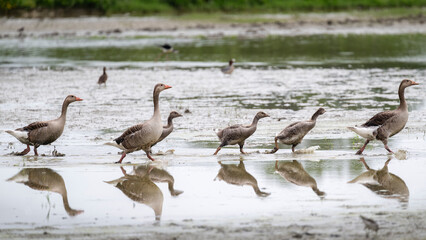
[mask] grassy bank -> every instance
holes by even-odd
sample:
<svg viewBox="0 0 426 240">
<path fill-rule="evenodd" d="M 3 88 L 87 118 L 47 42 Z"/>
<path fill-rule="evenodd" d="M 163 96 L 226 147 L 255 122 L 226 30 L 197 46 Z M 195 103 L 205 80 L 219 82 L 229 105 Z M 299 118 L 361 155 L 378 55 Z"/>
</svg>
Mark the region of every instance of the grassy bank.
<svg viewBox="0 0 426 240">
<path fill-rule="evenodd" d="M 0 11 L 2 15 L 18 15 L 26 11 L 32 11 L 59 10 L 65 13 L 82 12 L 82 13 L 93 12 L 102 15 L 118 14 L 129 13 L 133 15 L 158 14 L 176 14 L 200 12 L 218 12 L 235 13 L 239 12 L 252 13 L 305 12 L 310 11 L 327 12 L 338 11 L 390 8 L 426 7 L 426 0 L 0 0 Z"/>
</svg>

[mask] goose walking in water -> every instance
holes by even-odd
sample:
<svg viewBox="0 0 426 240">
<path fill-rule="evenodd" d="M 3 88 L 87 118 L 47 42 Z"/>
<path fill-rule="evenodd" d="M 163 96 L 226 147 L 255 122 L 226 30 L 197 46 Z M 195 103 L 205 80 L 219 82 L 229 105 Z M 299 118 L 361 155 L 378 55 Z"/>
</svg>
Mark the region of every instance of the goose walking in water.
<svg viewBox="0 0 426 240">
<path fill-rule="evenodd" d="M 295 152 L 295 148 L 303 139 L 305 135 L 315 127 L 316 123 L 317 117 L 325 113 L 325 109 L 319 108 L 312 116 L 310 120 L 305 121 L 301 121 L 293 123 L 288 126 L 278 134 L 275 138 L 275 148 L 269 153 L 274 153 L 279 150 L 278 141 L 284 144 L 288 145 L 292 145 L 292 152 Z"/>
<path fill-rule="evenodd" d="M 106 85 L 106 82 L 108 78 L 108 75 L 106 73 L 106 67 L 103 67 L 103 74 L 99 77 L 98 82 L 99 85 L 104 84 Z"/>
<path fill-rule="evenodd" d="M 253 119 L 252 124 L 248 125 L 244 125 L 238 124 L 230 126 L 224 129 L 217 132 L 217 136 L 218 136 L 221 142 L 220 146 L 219 146 L 214 154 L 215 156 L 220 151 L 222 147 L 229 145 L 233 145 L 238 144 L 240 148 L 240 152 L 243 154 L 247 154 L 243 151 L 243 147 L 246 139 L 252 135 L 256 130 L 258 121 L 263 118 L 270 116 L 263 112 L 258 112 Z"/>
<path fill-rule="evenodd" d="M 150 155 L 151 148 L 158 140 L 162 134 L 163 128 L 159 104 L 159 96 L 162 91 L 171 88 L 171 86 L 160 83 L 155 86 L 153 93 L 154 112 L 153 116 L 149 120 L 145 122 L 131 127 L 126 130 L 122 135 L 117 138 L 112 142 L 105 144 L 114 146 L 119 148 L 123 151 L 122 155 L 120 159 L 117 163 L 121 163 L 124 158 L 125 158 L 127 153 L 129 153 L 140 150 L 144 150 L 147 156 L 150 160 L 155 161 Z"/>
<path fill-rule="evenodd" d="M 229 65 L 228 66 L 221 69 L 222 73 L 227 74 L 232 74 L 233 70 L 234 70 L 234 66 L 233 64 L 235 61 L 235 59 L 231 59 L 229 62 Z"/>
<path fill-rule="evenodd" d="M 370 141 L 376 139 L 382 141 L 386 150 L 391 153 L 393 153 L 388 146 L 388 138 L 400 132 L 405 126 L 408 120 L 408 107 L 405 98 L 404 94 L 405 88 L 419 84 L 411 80 L 405 79 L 401 81 L 398 92 L 400 103 L 399 107 L 397 109 L 388 111 L 381 112 L 375 115 L 361 126 L 349 127 L 348 128 L 356 133 L 360 136 L 366 139 L 364 144 L 357 152 L 358 155 L 362 154 L 365 148 Z"/>
<path fill-rule="evenodd" d="M 68 95 L 65 99 L 62 106 L 62 111 L 60 117 L 54 120 L 46 121 L 41 121 L 32 123 L 27 126 L 13 130 L 7 130 L 6 132 L 12 135 L 22 143 L 27 145 L 26 149 L 16 155 L 23 155 L 27 154 L 30 150 L 30 145 L 34 147 L 34 155 L 38 156 L 37 148 L 41 145 L 46 145 L 51 143 L 58 139 L 62 134 L 65 126 L 67 109 L 70 103 L 77 101 L 81 101 L 84 100 L 73 95 Z"/>
</svg>

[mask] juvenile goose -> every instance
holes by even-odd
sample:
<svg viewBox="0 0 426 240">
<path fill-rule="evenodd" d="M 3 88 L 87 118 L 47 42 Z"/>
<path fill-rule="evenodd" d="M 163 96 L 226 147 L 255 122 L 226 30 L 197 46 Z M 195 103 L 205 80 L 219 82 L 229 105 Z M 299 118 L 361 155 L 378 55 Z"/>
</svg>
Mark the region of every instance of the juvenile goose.
<svg viewBox="0 0 426 240">
<path fill-rule="evenodd" d="M 178 117 L 182 117 L 182 115 L 175 111 L 171 111 L 173 112 L 170 112 L 167 122 L 167 125 L 163 126 L 163 130 L 161 135 L 157 142 L 153 145 L 153 146 L 159 142 L 160 142 L 168 136 L 173 130 L 174 129 L 173 124 L 173 119 Z"/>
<path fill-rule="evenodd" d="M 65 183 L 62 177 L 58 173 L 53 170 L 49 168 L 24 168 L 18 173 L 6 181 L 13 181 L 17 183 L 21 183 L 33 189 L 41 191 L 46 191 L 58 193 L 62 196 L 63 204 L 66 211 L 69 216 L 75 216 L 84 212 L 83 210 L 76 210 L 71 208 L 68 201 L 68 197 L 66 188 Z"/>
<path fill-rule="evenodd" d="M 285 179 L 290 182 L 296 185 L 301 186 L 308 187 L 312 189 L 319 197 L 324 197 L 325 193 L 319 190 L 317 186 L 316 180 L 306 172 L 306 171 L 301 164 L 296 160 L 292 160 L 294 161 L 284 161 L 280 162 L 276 161 L 275 166 L 276 171 Z"/>
<path fill-rule="evenodd" d="M 147 121 L 141 124 L 136 125 L 129 128 L 119 137 L 112 142 L 105 144 L 114 146 L 119 148 L 123 151 L 122 155 L 120 159 L 117 163 L 121 163 L 124 158 L 125 158 L 127 153 L 129 153 L 140 150 L 144 150 L 147 156 L 150 160 L 155 161 L 150 155 L 151 147 L 157 142 L 161 135 L 163 131 L 163 129 L 159 104 L 159 94 L 164 90 L 171 88 L 171 86 L 160 83 L 155 86 L 153 93 L 154 111 L 153 117 Z"/>
<path fill-rule="evenodd" d="M 227 145 L 233 145 L 238 144 L 240 147 L 240 153 L 245 154 L 243 147 L 246 139 L 252 135 L 256 131 L 258 120 L 270 116 L 263 112 L 258 112 L 255 116 L 253 120 L 251 125 L 244 125 L 238 124 L 230 126 L 224 129 L 217 132 L 217 136 L 218 136 L 221 142 L 220 146 L 219 146 L 214 154 L 215 156 L 219 152 L 221 148 Z"/>
<path fill-rule="evenodd" d="M 222 73 L 227 74 L 232 74 L 233 70 L 234 70 L 234 66 L 233 64 L 235 61 L 235 59 L 231 59 L 229 62 L 229 65 L 226 67 L 221 69 Z"/>
<path fill-rule="evenodd" d="M 73 95 L 68 95 L 65 99 L 62 106 L 62 111 L 60 117 L 54 120 L 36 122 L 32 123 L 27 126 L 14 130 L 7 130 L 6 132 L 12 135 L 22 143 L 27 145 L 26 149 L 16 155 L 23 155 L 27 154 L 30 150 L 30 145 L 34 147 L 34 154 L 38 157 L 37 148 L 41 145 L 45 145 L 49 144 L 53 142 L 60 137 L 63 132 L 66 120 L 67 109 L 70 103 L 77 101 L 81 101 L 84 100 Z"/>
<path fill-rule="evenodd" d="M 376 139 L 382 141 L 386 150 L 391 153 L 393 153 L 389 148 L 387 144 L 388 142 L 388 138 L 400 132 L 405 126 L 408 120 L 408 107 L 405 99 L 404 92 L 407 87 L 420 84 L 411 80 L 405 79 L 401 81 L 398 92 L 399 96 L 400 104 L 398 108 L 394 110 L 387 111 L 381 112 L 375 115 L 365 123 L 359 127 L 357 126 L 348 128 L 356 133 L 360 136 L 366 139 L 364 144 L 357 152 L 358 155 L 362 154 L 365 148 L 370 141 Z"/>
<path fill-rule="evenodd" d="M 303 139 L 306 134 L 315 127 L 317 117 L 325 113 L 325 109 L 319 108 L 312 116 L 310 120 L 305 121 L 301 121 L 293 123 L 288 126 L 278 134 L 275 138 L 275 148 L 269 153 L 274 153 L 278 151 L 279 147 L 278 145 L 278 141 L 284 144 L 288 145 L 292 145 L 292 152 L 295 152 L 295 148 Z"/>
<path fill-rule="evenodd" d="M 106 73 L 106 67 L 103 67 L 103 74 L 99 77 L 98 82 L 99 85 L 104 84 L 106 85 L 106 82 L 108 78 L 108 75 Z"/>
</svg>

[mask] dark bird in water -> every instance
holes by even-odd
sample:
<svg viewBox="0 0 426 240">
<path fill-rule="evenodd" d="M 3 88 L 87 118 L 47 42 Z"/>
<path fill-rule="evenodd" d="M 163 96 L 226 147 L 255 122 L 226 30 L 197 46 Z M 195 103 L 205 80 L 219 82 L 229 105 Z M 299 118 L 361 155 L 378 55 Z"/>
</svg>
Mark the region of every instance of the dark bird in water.
<svg viewBox="0 0 426 240">
<path fill-rule="evenodd" d="M 157 58 L 157 60 L 161 58 L 165 53 L 166 55 L 166 60 L 168 60 L 168 57 L 170 53 L 178 53 L 178 50 L 175 50 L 171 45 L 166 43 L 167 44 L 164 44 L 160 46 L 162 51 L 162 53 L 160 53 L 160 54 Z"/>
<path fill-rule="evenodd" d="M 106 73 L 106 67 L 103 67 L 103 74 L 99 77 L 98 82 L 99 85 L 104 84 L 106 85 L 106 82 L 108 78 L 108 75 Z"/>
<path fill-rule="evenodd" d="M 420 84 L 411 80 L 405 79 L 401 81 L 398 92 L 399 96 L 400 104 L 398 108 L 394 110 L 387 111 L 381 112 L 375 115 L 370 119 L 366 122 L 360 126 L 348 127 L 348 129 L 353 131 L 362 137 L 366 139 L 364 144 L 357 152 L 358 155 L 362 154 L 365 148 L 370 141 L 376 139 L 382 141 L 386 150 L 391 153 L 393 153 L 388 146 L 388 138 L 400 132 L 405 126 L 408 120 L 409 113 L 408 112 L 408 107 L 405 99 L 404 92 L 407 87 Z"/>
<path fill-rule="evenodd" d="M 233 70 L 234 70 L 234 66 L 233 64 L 235 61 L 235 59 L 231 59 L 229 62 L 229 65 L 228 66 L 221 69 L 222 73 L 227 74 L 232 74 Z"/>
<path fill-rule="evenodd" d="M 376 232 L 376 234 L 379 229 L 379 226 L 376 221 L 375 221 L 372 219 L 365 217 L 361 215 L 360 216 L 360 217 L 362 220 L 365 226 L 364 229 L 370 230 Z M 368 237 L 368 231 L 367 233 L 367 239 Z"/>
<path fill-rule="evenodd" d="M 215 156 L 220 151 L 222 147 L 229 145 L 233 145 L 238 144 L 240 147 L 240 152 L 243 154 L 247 154 L 243 151 L 243 147 L 246 139 L 252 135 L 256 130 L 258 121 L 263 118 L 270 116 L 263 112 L 258 112 L 253 119 L 252 124 L 248 125 L 244 125 L 238 124 L 230 126 L 222 130 L 217 131 L 217 135 L 221 142 L 220 146 L 219 146 L 214 154 Z"/>
<path fill-rule="evenodd" d="M 325 113 L 326 112 L 323 108 L 319 108 L 313 115 L 310 120 L 305 121 L 301 121 L 293 123 L 288 126 L 278 134 L 275 138 L 275 148 L 269 153 L 274 153 L 278 151 L 279 147 L 278 145 L 278 141 L 284 144 L 288 145 L 292 145 L 292 152 L 295 152 L 295 148 L 303 139 L 306 134 L 315 127 L 316 123 L 317 117 Z"/>
</svg>

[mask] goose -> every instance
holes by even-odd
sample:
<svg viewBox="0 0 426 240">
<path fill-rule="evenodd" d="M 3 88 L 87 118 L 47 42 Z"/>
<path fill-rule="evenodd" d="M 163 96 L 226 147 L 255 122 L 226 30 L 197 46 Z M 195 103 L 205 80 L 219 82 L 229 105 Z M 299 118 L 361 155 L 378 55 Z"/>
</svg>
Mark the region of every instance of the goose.
<svg viewBox="0 0 426 240">
<path fill-rule="evenodd" d="M 275 138 L 275 148 L 269 153 L 274 153 L 279 150 L 278 141 L 284 144 L 288 145 L 292 145 L 292 152 L 295 152 L 295 148 L 303 139 L 306 134 L 315 127 L 316 123 L 317 117 L 325 113 L 326 112 L 324 108 L 319 108 L 312 116 L 310 120 L 296 122 L 291 124 L 279 133 Z"/>
<path fill-rule="evenodd" d="M 174 128 L 172 119 L 179 117 L 182 117 L 182 115 L 175 111 L 171 111 L 173 112 L 170 112 L 167 122 L 167 125 L 163 126 L 163 130 L 161 135 L 157 142 L 153 145 L 153 146 L 165 139 L 173 130 Z"/>
<path fill-rule="evenodd" d="M 146 171 L 148 172 L 142 176 L 134 175 L 127 174 L 125 170 L 121 167 L 120 167 L 124 175 L 124 176 L 115 180 L 105 182 L 114 186 L 121 190 L 126 196 L 132 200 L 146 205 L 153 209 L 155 214 L 155 218 L 158 222 L 161 218 L 164 197 L 159 187 L 151 180 L 150 175 L 150 170 Z"/>
<path fill-rule="evenodd" d="M 324 197 L 325 193 L 319 190 L 317 186 L 316 180 L 306 172 L 306 171 L 301 164 L 301 163 L 296 160 L 292 160 L 294 161 L 284 161 L 280 162 L 276 161 L 275 166 L 276 171 L 285 179 L 290 182 L 296 185 L 301 186 L 308 187 L 312 189 L 319 197 Z"/>
<path fill-rule="evenodd" d="M 172 175 L 170 173 L 163 169 L 161 169 L 155 166 L 149 165 L 139 165 L 141 166 L 134 167 L 133 172 L 134 170 L 134 175 L 137 175 L 142 177 L 150 171 L 149 175 L 151 180 L 154 182 L 167 182 L 169 191 L 172 196 L 177 196 L 183 193 L 183 191 L 178 190 L 174 189 L 174 179 Z"/>
<path fill-rule="evenodd" d="M 382 141 L 386 150 L 390 153 L 394 153 L 388 148 L 388 138 L 400 132 L 405 126 L 408 120 L 408 107 L 404 96 L 405 88 L 415 85 L 420 85 L 414 81 L 407 79 L 401 81 L 398 92 L 400 103 L 399 107 L 393 110 L 381 112 L 375 115 L 366 122 L 360 126 L 348 127 L 348 129 L 353 131 L 362 137 L 366 139 L 364 145 L 357 151 L 356 155 L 361 155 L 369 142 L 376 139 Z"/>
<path fill-rule="evenodd" d="M 103 67 L 103 74 L 99 77 L 98 82 L 99 85 L 104 84 L 106 85 L 106 82 L 108 78 L 108 75 L 106 73 L 106 67 Z"/>
<path fill-rule="evenodd" d="M 12 181 L 17 183 L 21 183 L 31 188 L 36 190 L 53 192 L 58 193 L 62 196 L 63 204 L 66 211 L 69 216 L 75 216 L 84 212 L 83 210 L 76 210 L 71 208 L 69 204 L 68 199 L 66 187 L 63 179 L 58 173 L 53 170 L 49 168 L 24 168 L 19 172 L 15 175 L 6 181 Z"/>
<path fill-rule="evenodd" d="M 359 159 L 363 164 L 367 170 L 367 171 L 361 174 L 352 180 L 347 183 L 358 183 L 363 185 L 369 189 L 377 194 L 386 198 L 395 198 L 402 202 L 408 202 L 409 194 L 409 190 L 407 186 L 403 180 L 399 177 L 388 171 L 388 165 L 391 160 L 392 159 L 388 159 L 385 163 L 382 169 L 378 170 L 371 169 L 367 164 L 364 158 Z"/>
<path fill-rule="evenodd" d="M 222 73 L 227 74 L 232 74 L 233 70 L 234 70 L 234 66 L 233 64 L 235 61 L 235 59 L 231 59 L 229 62 L 229 65 L 228 66 L 221 69 Z"/>
<path fill-rule="evenodd" d="M 127 153 L 129 153 L 140 150 L 144 150 L 147 156 L 150 160 L 154 161 L 155 159 L 150 156 L 151 147 L 157 142 L 161 135 L 163 131 L 163 129 L 159 104 L 159 94 L 164 90 L 171 88 L 171 86 L 159 83 L 154 87 L 153 95 L 154 109 L 154 113 L 152 117 L 145 122 L 131 127 L 126 130 L 122 135 L 117 138 L 112 142 L 108 142 L 107 145 L 115 146 L 123 151 L 121 158 L 115 163 L 121 163 L 124 158 L 125 158 Z"/>
<path fill-rule="evenodd" d="M 81 101 L 84 100 L 73 95 L 68 95 L 65 99 L 62 105 L 62 111 L 60 117 L 54 120 L 46 121 L 33 122 L 27 126 L 13 130 L 7 130 L 6 132 L 13 136 L 22 143 L 27 145 L 27 148 L 23 151 L 16 155 L 23 155 L 27 154 L 30 150 L 30 145 L 34 147 L 34 152 L 35 156 L 38 156 L 37 148 L 41 145 L 46 145 L 51 143 L 58 139 L 62 134 L 65 126 L 67 109 L 70 103 L 77 101 Z"/>
<path fill-rule="evenodd" d="M 240 147 L 240 152 L 243 154 L 247 154 L 243 151 L 243 147 L 246 139 L 252 135 L 256 130 L 258 121 L 263 118 L 270 116 L 263 112 L 258 112 L 255 116 L 253 120 L 251 125 L 244 125 L 238 124 L 230 126 L 222 130 L 217 131 L 217 135 L 221 142 L 220 146 L 219 146 L 214 154 L 215 156 L 221 149 L 221 148 L 227 145 L 233 145 L 238 144 Z"/>
<path fill-rule="evenodd" d="M 220 164 L 221 168 L 218 173 L 215 179 L 213 180 L 222 180 L 230 184 L 241 186 L 246 185 L 252 186 L 256 194 L 260 197 L 266 197 L 270 195 L 270 193 L 264 192 L 263 192 L 259 189 L 257 181 L 251 174 L 246 171 L 243 161 L 240 161 L 239 165 L 238 166 L 234 164 L 223 164 L 219 161 L 218 163 Z"/>
</svg>

